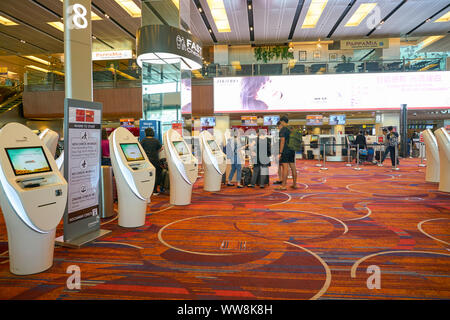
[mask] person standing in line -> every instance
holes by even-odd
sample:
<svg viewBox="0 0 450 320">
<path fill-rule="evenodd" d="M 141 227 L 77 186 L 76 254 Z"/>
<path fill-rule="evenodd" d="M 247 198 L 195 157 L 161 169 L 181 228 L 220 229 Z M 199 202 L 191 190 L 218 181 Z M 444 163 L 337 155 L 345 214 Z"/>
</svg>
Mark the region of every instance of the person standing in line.
<svg viewBox="0 0 450 320">
<path fill-rule="evenodd" d="M 159 158 L 159 153 L 162 148 L 160 141 L 154 137 L 154 131 L 151 127 L 145 129 L 146 137 L 140 142 L 149 160 L 155 168 L 156 173 L 155 182 L 153 193 L 155 195 L 159 195 L 157 187 L 160 186 L 161 190 L 161 175 L 162 169 L 161 164 Z"/>
<path fill-rule="evenodd" d="M 395 166 L 396 162 L 395 162 L 397 150 L 398 145 L 399 137 L 398 133 L 394 131 L 392 126 L 389 126 L 388 129 L 389 132 L 386 137 L 387 139 L 387 147 L 382 159 L 381 164 L 384 161 L 388 153 L 390 153 L 391 162 L 393 169 Z M 397 166 L 399 163 L 399 161 L 397 157 Z"/>
<path fill-rule="evenodd" d="M 282 184 L 282 171 L 281 167 L 282 167 L 279 161 L 279 158 L 277 158 L 273 159 L 277 162 L 278 170 L 278 180 L 273 183 L 274 184 Z M 278 130 L 278 139 L 280 139 L 280 137 L 279 133 L 282 127 L 281 125 L 281 121 L 278 121 L 276 125 Z"/>
<path fill-rule="evenodd" d="M 251 147 L 255 153 L 254 158 L 253 174 L 252 175 L 251 181 L 248 187 L 254 187 L 259 179 L 260 184 L 260 188 L 264 188 L 266 184 L 269 185 L 269 171 L 268 167 L 270 166 L 271 146 L 270 139 L 267 138 L 266 131 L 265 129 L 260 129 L 256 142 L 256 145 Z"/>
<path fill-rule="evenodd" d="M 102 131 L 102 138 L 101 142 L 102 154 L 102 158 L 101 165 L 104 166 L 111 166 L 111 162 L 110 153 L 108 136 L 107 132 L 105 128 L 103 128 Z"/>
<path fill-rule="evenodd" d="M 280 138 L 279 161 L 281 165 L 282 177 L 282 185 L 276 190 L 286 190 L 286 187 L 288 176 L 289 167 L 292 171 L 293 183 L 292 188 L 295 189 L 297 188 L 297 175 L 295 163 L 295 151 L 290 149 L 288 146 L 289 143 L 290 131 L 287 126 L 288 126 L 288 120 L 287 116 L 283 116 L 280 120 L 281 124 L 281 129 L 279 134 Z"/>
<path fill-rule="evenodd" d="M 241 184 L 242 162 L 243 164 L 242 147 L 243 149 L 240 139 L 240 137 L 237 130 L 234 130 L 231 138 L 227 140 L 226 153 L 227 157 L 231 162 L 231 168 L 228 179 L 227 186 L 235 186 L 232 182 L 233 177 L 236 172 L 237 188 L 243 188 L 243 185 Z"/>
</svg>

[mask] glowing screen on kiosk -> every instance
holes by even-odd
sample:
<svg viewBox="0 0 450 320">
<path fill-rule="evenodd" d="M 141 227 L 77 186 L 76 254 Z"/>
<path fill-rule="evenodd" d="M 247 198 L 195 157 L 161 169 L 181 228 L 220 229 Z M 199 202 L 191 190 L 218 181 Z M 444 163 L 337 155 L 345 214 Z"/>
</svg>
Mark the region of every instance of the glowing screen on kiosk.
<svg viewBox="0 0 450 320">
<path fill-rule="evenodd" d="M 173 141 L 173 144 L 175 148 L 180 156 L 189 154 L 189 150 L 185 142 L 183 141 Z"/>
<path fill-rule="evenodd" d="M 128 162 L 135 161 L 140 161 L 144 160 L 144 158 L 137 143 L 128 143 L 124 144 L 120 144 L 122 150 Z"/>
<path fill-rule="evenodd" d="M 264 116 L 264 123 L 265 127 L 267 125 L 276 125 L 279 120 L 280 120 L 280 116 L 275 115 L 273 116 Z"/>
<path fill-rule="evenodd" d="M 201 117 L 201 126 L 204 127 L 215 126 L 215 117 Z"/>
<path fill-rule="evenodd" d="M 312 135 L 310 139 L 310 142 L 318 142 L 318 140 L 319 136 L 315 135 Z"/>
<path fill-rule="evenodd" d="M 47 158 L 44 152 L 42 147 L 37 147 L 11 148 L 6 148 L 7 155 L 12 166 L 16 176 L 23 175 L 39 173 L 48 172 L 52 171 Z"/>
<path fill-rule="evenodd" d="M 213 152 L 218 151 L 220 150 L 215 140 L 207 140 L 208 144 L 210 145 L 211 149 Z"/>
<path fill-rule="evenodd" d="M 344 114 L 342 115 L 330 115 L 329 120 L 329 125 L 345 125 L 346 121 L 346 115 Z"/>
</svg>

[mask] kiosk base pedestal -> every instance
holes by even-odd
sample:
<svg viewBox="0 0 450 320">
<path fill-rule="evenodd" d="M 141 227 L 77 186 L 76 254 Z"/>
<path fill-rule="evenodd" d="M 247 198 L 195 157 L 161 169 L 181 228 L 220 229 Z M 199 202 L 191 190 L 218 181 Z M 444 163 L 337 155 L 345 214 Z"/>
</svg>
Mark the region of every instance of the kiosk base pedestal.
<svg viewBox="0 0 450 320">
<path fill-rule="evenodd" d="M 64 241 L 64 236 L 61 236 L 55 239 L 55 245 L 72 248 L 79 248 L 84 245 L 95 240 L 100 238 L 112 232 L 113 231 L 102 229 L 100 229 L 84 235 L 78 238 L 74 239 L 70 241 Z"/>
</svg>

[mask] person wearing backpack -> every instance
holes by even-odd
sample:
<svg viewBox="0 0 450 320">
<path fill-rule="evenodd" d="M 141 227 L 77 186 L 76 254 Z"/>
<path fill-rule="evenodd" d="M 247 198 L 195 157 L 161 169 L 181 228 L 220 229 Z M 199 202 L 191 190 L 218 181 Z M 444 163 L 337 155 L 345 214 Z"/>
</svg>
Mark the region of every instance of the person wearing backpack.
<svg viewBox="0 0 450 320">
<path fill-rule="evenodd" d="M 269 184 L 269 171 L 271 152 L 271 143 L 269 138 L 267 137 L 265 129 L 260 129 L 259 134 L 255 143 L 250 146 L 253 152 L 252 163 L 253 161 L 253 171 L 250 184 L 248 184 L 248 187 L 254 187 L 259 181 L 260 188 L 264 188 L 265 186 Z"/>
<path fill-rule="evenodd" d="M 391 160 L 391 161 L 393 169 L 395 166 L 395 161 L 397 150 L 398 145 L 399 137 L 398 133 L 394 131 L 392 126 L 389 126 L 388 129 L 389 132 L 386 137 L 387 139 L 387 146 L 385 152 L 381 161 L 382 164 L 389 152 Z M 397 165 L 399 164 L 398 157 L 397 159 Z"/>
<path fill-rule="evenodd" d="M 295 163 L 295 151 L 289 148 L 289 143 L 291 132 L 288 127 L 289 119 L 285 116 L 280 117 L 281 127 L 279 134 L 280 139 L 279 160 L 280 165 L 281 163 L 282 179 L 282 185 L 276 190 L 287 190 L 286 186 L 287 182 L 289 167 L 292 171 L 293 183 L 292 188 L 295 189 L 297 188 L 297 175 Z"/>
</svg>

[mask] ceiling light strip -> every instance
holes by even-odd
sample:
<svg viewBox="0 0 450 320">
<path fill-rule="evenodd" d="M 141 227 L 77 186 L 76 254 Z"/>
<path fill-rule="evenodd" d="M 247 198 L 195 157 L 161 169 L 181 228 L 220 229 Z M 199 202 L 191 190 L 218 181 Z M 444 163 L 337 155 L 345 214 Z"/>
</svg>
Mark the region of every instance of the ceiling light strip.
<svg viewBox="0 0 450 320">
<path fill-rule="evenodd" d="M 426 23 L 427 23 L 427 21 L 431 20 L 438 15 L 447 9 L 450 8 L 450 4 L 449 4 L 434 14 L 424 21 L 414 28 L 409 31 L 406 35 L 409 35 L 416 30 Z"/>
<path fill-rule="evenodd" d="M 141 17 L 141 10 L 136 4 L 133 0 L 115 0 L 116 3 L 121 6 L 123 10 L 127 12 L 131 17 L 136 18 Z"/>
<path fill-rule="evenodd" d="M 330 31 L 326 38 L 331 38 L 331 37 L 340 24 L 356 2 L 356 0 L 352 0 L 341 15 L 335 24 Z M 362 3 L 360 7 L 363 5 Z M 359 10 L 358 8 L 357 12 Z M 351 17 L 350 20 L 352 19 Z"/>
<path fill-rule="evenodd" d="M 303 0 L 299 0 L 297 6 L 293 21 L 291 27 L 288 38 L 288 40 L 292 40 L 296 27 L 298 23 L 299 18 L 305 1 Z"/>
<path fill-rule="evenodd" d="M 13 21 L 8 19 L 8 18 L 1 16 L 0 17 L 0 24 L 7 26 L 18 25 L 18 24 Z"/>
<path fill-rule="evenodd" d="M 315 28 L 327 4 L 328 0 L 312 0 L 301 28 Z"/>
<path fill-rule="evenodd" d="M 345 25 L 347 27 L 355 27 L 360 25 L 360 24 L 367 16 L 377 5 L 377 4 L 378 3 L 375 2 L 371 3 L 362 3 L 349 19 Z M 353 5 L 356 1 L 353 1 Z"/>
<path fill-rule="evenodd" d="M 400 4 L 395 7 L 384 19 L 382 19 L 379 25 L 383 24 L 398 10 L 407 2 L 407 0 L 403 0 Z M 370 36 L 372 33 L 376 31 L 378 26 L 374 27 L 366 36 Z"/>
<path fill-rule="evenodd" d="M 223 0 L 207 0 L 207 2 L 211 12 L 211 14 L 216 25 L 218 32 L 231 32 L 231 30 L 226 10 L 224 5 Z"/>
</svg>

